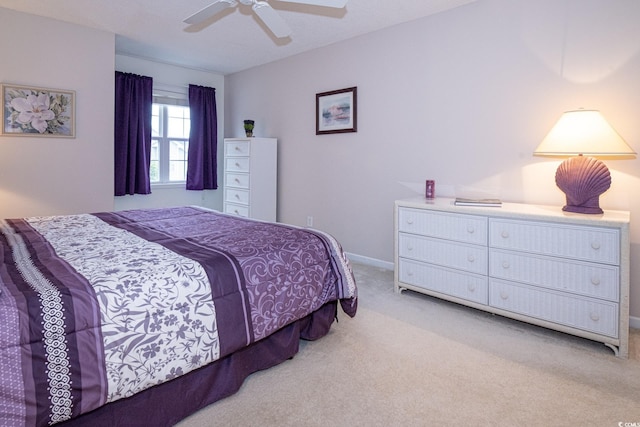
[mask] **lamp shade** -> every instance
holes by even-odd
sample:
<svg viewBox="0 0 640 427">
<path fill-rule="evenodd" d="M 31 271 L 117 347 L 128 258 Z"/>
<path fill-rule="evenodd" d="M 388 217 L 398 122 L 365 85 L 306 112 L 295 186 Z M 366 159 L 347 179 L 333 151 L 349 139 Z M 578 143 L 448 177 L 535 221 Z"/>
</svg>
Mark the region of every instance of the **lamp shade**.
<svg viewBox="0 0 640 427">
<path fill-rule="evenodd" d="M 539 145 L 534 152 L 535 155 L 562 156 L 580 155 L 581 154 L 595 156 L 620 156 L 637 154 L 609 124 L 599 111 L 593 110 L 575 110 L 565 112 Z"/>
</svg>

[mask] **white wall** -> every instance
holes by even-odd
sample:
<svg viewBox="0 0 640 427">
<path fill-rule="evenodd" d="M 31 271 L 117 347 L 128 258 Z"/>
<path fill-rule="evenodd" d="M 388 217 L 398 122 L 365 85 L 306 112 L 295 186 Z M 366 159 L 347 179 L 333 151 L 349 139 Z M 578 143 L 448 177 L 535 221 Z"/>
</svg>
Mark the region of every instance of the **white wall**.
<svg viewBox="0 0 640 427">
<path fill-rule="evenodd" d="M 222 210 L 222 187 L 224 119 L 224 76 L 218 74 L 169 65 L 121 55 L 116 55 L 115 66 L 117 71 L 132 73 L 152 77 L 154 82 L 154 91 L 161 89 L 160 94 L 188 99 L 188 85 L 193 84 L 215 88 L 218 119 L 218 190 L 192 191 L 186 190 L 184 185 L 159 186 L 152 186 L 152 193 L 148 195 L 128 195 L 115 197 L 115 210 L 186 205 L 199 205 L 218 210 Z"/>
<path fill-rule="evenodd" d="M 531 156 L 533 151 L 563 111 L 582 107 L 599 109 L 636 151 L 640 151 L 640 25 L 640 2 L 633 0 L 483 0 L 459 8 L 226 77 L 226 137 L 242 136 L 242 119 L 256 119 L 256 135 L 279 138 L 279 221 L 304 226 L 309 215 L 314 217 L 314 226 L 332 233 L 349 252 L 389 263 L 393 260 L 393 200 L 422 193 L 425 179 L 435 179 L 437 196 L 453 196 L 468 188 L 488 191 L 508 201 L 563 205 L 564 197 L 553 181 L 559 161 Z M 358 86 L 358 133 L 315 136 L 315 93 L 349 87 Z M 606 160 L 612 174 L 613 186 L 600 200 L 604 209 L 631 210 L 633 219 L 640 218 L 640 160 Z M 640 318 L 640 226 L 632 225 L 632 271 L 631 314 Z"/>
<path fill-rule="evenodd" d="M 61 138 L 0 136 L 0 218 L 113 210 L 113 103 L 115 38 L 113 34 L 8 10 L 0 8 L 0 50 L 4 53 L 0 64 L 0 82 L 23 85 L 76 91 L 76 139 Z"/>
<path fill-rule="evenodd" d="M 59 138 L 0 136 L 0 218 L 103 211 L 137 208 L 195 204 L 217 209 L 222 209 L 222 190 L 201 191 L 188 191 L 181 187 L 153 187 L 151 195 L 114 197 L 113 123 L 114 119 L 114 69 L 151 76 L 155 83 L 169 90 L 183 90 L 186 96 L 189 83 L 217 88 L 220 142 L 223 138 L 224 108 L 224 79 L 222 75 L 115 55 L 115 34 L 0 8 L 0 46 L 6 57 L 0 63 L 0 82 L 76 91 L 76 139 Z M 219 178 L 221 181 L 222 159 L 222 143 L 219 144 Z"/>
</svg>

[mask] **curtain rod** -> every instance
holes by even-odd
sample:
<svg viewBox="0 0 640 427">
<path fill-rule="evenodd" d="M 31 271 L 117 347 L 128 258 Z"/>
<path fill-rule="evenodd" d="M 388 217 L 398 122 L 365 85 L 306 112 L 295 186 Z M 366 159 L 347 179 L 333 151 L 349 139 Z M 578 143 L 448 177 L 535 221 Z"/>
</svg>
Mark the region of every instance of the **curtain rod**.
<svg viewBox="0 0 640 427">
<path fill-rule="evenodd" d="M 184 94 L 188 93 L 188 85 L 178 85 L 159 82 L 153 81 L 153 89 L 155 90 L 172 93 L 180 94 Z"/>
</svg>

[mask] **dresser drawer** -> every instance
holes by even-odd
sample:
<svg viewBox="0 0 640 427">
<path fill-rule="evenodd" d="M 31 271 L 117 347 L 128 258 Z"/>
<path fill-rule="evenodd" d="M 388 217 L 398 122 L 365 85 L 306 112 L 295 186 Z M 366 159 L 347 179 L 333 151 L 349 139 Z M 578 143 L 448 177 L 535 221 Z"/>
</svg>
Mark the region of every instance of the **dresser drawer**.
<svg viewBox="0 0 640 427">
<path fill-rule="evenodd" d="M 480 274 L 487 274 L 487 247 L 467 244 L 410 234 L 399 233 L 399 244 L 398 248 L 400 257 L 408 258 L 449 267 Z"/>
<path fill-rule="evenodd" d="M 400 258 L 399 263 L 399 278 L 400 282 L 460 298 L 470 301 L 486 305 L 488 300 L 487 280 L 486 276 L 482 276 L 428 264 L 406 259 Z"/>
<path fill-rule="evenodd" d="M 225 157 L 250 156 L 250 146 L 249 141 L 226 141 L 225 144 Z"/>
<path fill-rule="evenodd" d="M 487 218 L 478 216 L 446 213 L 442 213 L 435 211 L 430 211 L 407 208 L 399 208 L 398 213 L 398 225 L 399 231 L 409 233 L 458 241 L 462 242 L 486 245 L 487 241 Z"/>
<path fill-rule="evenodd" d="M 249 217 L 249 207 L 247 206 L 238 205 L 229 203 L 225 203 L 224 206 L 224 212 L 230 214 L 239 216 L 244 217 Z"/>
<path fill-rule="evenodd" d="M 493 277 L 533 285 L 614 301 L 619 301 L 619 268 L 615 266 L 569 260 L 495 249 L 491 249 L 489 253 L 489 275 Z"/>
<path fill-rule="evenodd" d="M 618 338 L 618 305 L 614 303 L 561 293 L 550 290 L 546 290 L 494 279 L 490 279 L 489 288 L 489 305 L 497 308 L 566 326 L 600 334 L 615 338 Z"/>
<path fill-rule="evenodd" d="M 249 199 L 250 194 L 248 190 L 237 189 L 231 188 L 225 188 L 225 202 L 236 203 L 246 205 L 248 205 L 250 198 Z"/>
<path fill-rule="evenodd" d="M 225 159 L 225 171 L 230 172 L 249 172 L 250 168 L 250 159 L 247 157 L 229 157 Z"/>
<path fill-rule="evenodd" d="M 612 264 L 617 265 L 619 261 L 620 245 L 619 230 L 613 229 L 555 223 L 542 223 L 530 221 L 515 221 L 492 218 L 489 222 L 489 243 L 491 247 L 530 252 L 539 254 Z"/>
<path fill-rule="evenodd" d="M 248 174 L 232 173 L 226 173 L 225 176 L 225 185 L 230 187 L 241 188 L 249 188 L 250 179 Z"/>
</svg>

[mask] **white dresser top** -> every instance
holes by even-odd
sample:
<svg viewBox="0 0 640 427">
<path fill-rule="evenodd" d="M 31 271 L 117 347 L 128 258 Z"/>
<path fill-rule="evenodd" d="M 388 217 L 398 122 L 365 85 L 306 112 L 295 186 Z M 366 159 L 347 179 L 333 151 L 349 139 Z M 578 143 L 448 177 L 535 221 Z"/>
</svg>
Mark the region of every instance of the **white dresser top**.
<svg viewBox="0 0 640 427">
<path fill-rule="evenodd" d="M 503 202 L 501 207 L 465 206 L 455 206 L 453 198 L 443 198 L 427 199 L 423 197 L 416 197 L 407 199 L 397 200 L 395 205 L 413 208 L 469 214 L 485 215 L 486 216 L 561 222 L 586 225 L 619 227 L 624 226 L 628 227 L 630 220 L 630 213 L 626 211 L 615 211 L 607 210 L 602 214 L 581 214 L 562 211 L 562 206 L 535 205 Z"/>
</svg>

